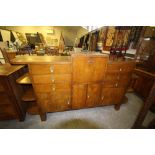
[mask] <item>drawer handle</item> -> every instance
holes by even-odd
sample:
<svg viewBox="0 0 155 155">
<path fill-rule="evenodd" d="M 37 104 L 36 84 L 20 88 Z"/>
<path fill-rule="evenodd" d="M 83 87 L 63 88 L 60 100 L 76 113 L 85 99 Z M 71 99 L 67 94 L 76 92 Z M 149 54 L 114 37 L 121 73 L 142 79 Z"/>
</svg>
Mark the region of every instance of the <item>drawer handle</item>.
<svg viewBox="0 0 155 155">
<path fill-rule="evenodd" d="M 67 104 L 69 105 L 70 104 L 70 100 L 68 100 Z"/>
<path fill-rule="evenodd" d="M 87 97 L 88 98 L 90 98 L 89 94 Z"/>
<path fill-rule="evenodd" d="M 55 88 L 51 89 L 54 91 L 55 91 Z"/>
<path fill-rule="evenodd" d="M 53 78 L 52 80 L 53 84 L 55 80 Z"/>
<path fill-rule="evenodd" d="M 120 71 L 122 71 L 122 68 L 120 68 Z"/>
<path fill-rule="evenodd" d="M 101 99 L 103 100 L 104 99 L 104 95 Z"/>
<path fill-rule="evenodd" d="M 51 73 L 55 72 L 54 71 L 54 67 L 52 65 L 50 68 Z"/>
<path fill-rule="evenodd" d="M 118 87 L 118 83 L 116 83 L 115 86 Z"/>
<path fill-rule="evenodd" d="M 89 64 L 95 63 L 93 61 L 89 60 L 88 61 Z"/>
</svg>

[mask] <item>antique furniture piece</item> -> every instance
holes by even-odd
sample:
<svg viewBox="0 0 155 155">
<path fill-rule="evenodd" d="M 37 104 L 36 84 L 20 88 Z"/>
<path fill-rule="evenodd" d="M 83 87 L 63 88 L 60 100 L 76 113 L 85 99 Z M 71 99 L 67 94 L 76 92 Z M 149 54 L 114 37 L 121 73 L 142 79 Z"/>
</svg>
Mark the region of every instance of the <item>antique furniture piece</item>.
<svg viewBox="0 0 155 155">
<path fill-rule="evenodd" d="M 19 86 L 16 82 L 16 80 L 20 75 L 21 77 L 23 66 L 20 65 L 16 66 L 7 65 L 3 64 L 5 65 L 0 65 L 0 120 L 9 119 L 18 119 L 21 121 L 23 121 L 25 117 L 25 112 L 23 104 L 22 106 L 21 98 L 23 91 L 23 90 L 20 85 Z"/>
<path fill-rule="evenodd" d="M 131 60 L 117 61 L 109 61 L 108 55 L 98 54 L 72 54 L 72 56 L 24 56 L 15 58 L 11 62 L 14 64 L 28 64 L 29 74 L 23 76 L 16 81 L 20 84 L 28 84 L 32 83 L 34 94 L 36 98 L 39 111 L 38 114 L 40 114 L 42 120 L 46 120 L 46 112 L 53 112 L 85 108 L 108 105 L 115 105 L 115 108 L 118 110 L 124 99 L 127 88 L 129 84 L 130 80 L 135 64 L 135 62 Z"/>
</svg>

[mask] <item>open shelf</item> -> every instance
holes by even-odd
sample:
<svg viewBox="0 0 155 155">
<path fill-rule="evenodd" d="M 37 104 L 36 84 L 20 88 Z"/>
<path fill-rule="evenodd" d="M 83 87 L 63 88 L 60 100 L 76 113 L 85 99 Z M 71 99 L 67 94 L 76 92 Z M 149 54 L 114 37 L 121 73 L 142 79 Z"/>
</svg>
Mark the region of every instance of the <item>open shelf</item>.
<svg viewBox="0 0 155 155">
<path fill-rule="evenodd" d="M 22 98 L 22 101 L 29 102 L 36 101 L 35 95 L 33 89 L 34 88 L 29 88 L 31 89 L 28 89 L 25 93 Z"/>
<path fill-rule="evenodd" d="M 20 84 L 32 84 L 31 81 L 30 77 L 28 73 L 25 74 L 16 80 L 17 83 Z"/>
</svg>

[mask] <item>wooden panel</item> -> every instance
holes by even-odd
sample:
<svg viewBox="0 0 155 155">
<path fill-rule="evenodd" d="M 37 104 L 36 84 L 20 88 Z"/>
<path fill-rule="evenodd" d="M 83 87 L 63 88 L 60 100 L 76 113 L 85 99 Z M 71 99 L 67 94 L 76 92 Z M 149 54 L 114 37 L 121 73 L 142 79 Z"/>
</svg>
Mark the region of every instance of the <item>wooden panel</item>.
<svg viewBox="0 0 155 155">
<path fill-rule="evenodd" d="M 86 103 L 87 89 L 87 85 L 81 84 L 74 84 L 73 87 L 72 92 L 73 90 L 72 97 L 72 109 L 75 109 L 84 108 Z"/>
<path fill-rule="evenodd" d="M 99 84 L 89 84 L 88 86 L 87 95 L 86 106 L 89 107 L 96 107 L 94 106 L 100 105 L 100 101 L 101 91 L 101 86 L 103 85 Z"/>
<path fill-rule="evenodd" d="M 37 83 L 43 84 L 52 83 L 56 83 L 59 82 L 57 83 L 62 82 L 71 82 L 71 74 L 62 74 L 64 75 L 60 74 L 47 74 L 45 75 L 33 75 L 32 77 L 35 84 L 39 84 Z"/>
<path fill-rule="evenodd" d="M 96 82 L 103 81 L 105 75 L 107 64 L 107 58 L 105 57 L 88 57 L 84 56 L 86 57 L 74 57 L 73 60 L 73 82 L 77 83 L 81 83 Z"/>
<path fill-rule="evenodd" d="M 125 93 L 125 89 L 123 88 L 104 88 L 103 86 L 101 96 L 101 101 L 102 105 L 106 105 L 119 104 L 122 100 L 124 96 Z"/>
<path fill-rule="evenodd" d="M 71 64 L 69 63 L 67 64 L 43 64 L 45 65 L 31 64 L 29 65 L 29 69 L 31 74 L 48 74 L 52 73 L 57 74 L 70 74 L 71 72 Z"/>
</svg>

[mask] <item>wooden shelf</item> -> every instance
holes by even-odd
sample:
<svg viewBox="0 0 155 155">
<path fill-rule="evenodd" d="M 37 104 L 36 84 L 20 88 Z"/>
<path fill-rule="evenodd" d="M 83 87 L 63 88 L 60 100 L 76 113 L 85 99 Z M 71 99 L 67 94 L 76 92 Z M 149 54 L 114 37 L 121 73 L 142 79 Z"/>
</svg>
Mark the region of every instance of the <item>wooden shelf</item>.
<svg viewBox="0 0 155 155">
<path fill-rule="evenodd" d="M 39 109 L 36 102 L 32 102 L 28 105 L 27 112 L 28 113 L 32 115 L 38 115 L 39 113 Z"/>
<path fill-rule="evenodd" d="M 35 95 L 33 89 L 34 88 L 29 88 L 31 89 L 28 89 L 25 93 L 22 98 L 22 101 L 29 102 L 36 101 Z"/>
<path fill-rule="evenodd" d="M 20 84 L 32 84 L 31 81 L 30 77 L 28 73 L 25 74 L 16 80 L 17 83 Z"/>
</svg>

